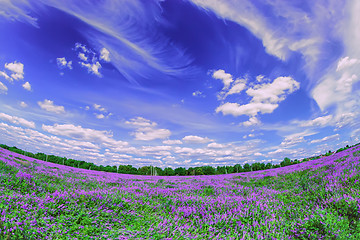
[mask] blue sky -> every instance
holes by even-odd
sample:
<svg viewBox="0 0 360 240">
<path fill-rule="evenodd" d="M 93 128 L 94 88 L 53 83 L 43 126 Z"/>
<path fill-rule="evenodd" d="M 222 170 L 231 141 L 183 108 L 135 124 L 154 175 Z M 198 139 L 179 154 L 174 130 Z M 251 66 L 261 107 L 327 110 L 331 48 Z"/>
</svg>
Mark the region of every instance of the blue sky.
<svg viewBox="0 0 360 240">
<path fill-rule="evenodd" d="M 229 0 L 117 1 L 113 0 L 95 1 L 54 0 L 22 1 L 0 1 L 0 139 L 2 143 L 16 146 L 34 152 L 42 152 L 107 165 L 130 164 L 137 167 L 148 165 L 163 167 L 219 166 L 259 162 L 279 162 L 285 157 L 300 159 L 359 142 L 360 125 L 359 112 L 360 43 L 359 18 L 360 3 L 356 1 L 271 1 Z"/>
</svg>

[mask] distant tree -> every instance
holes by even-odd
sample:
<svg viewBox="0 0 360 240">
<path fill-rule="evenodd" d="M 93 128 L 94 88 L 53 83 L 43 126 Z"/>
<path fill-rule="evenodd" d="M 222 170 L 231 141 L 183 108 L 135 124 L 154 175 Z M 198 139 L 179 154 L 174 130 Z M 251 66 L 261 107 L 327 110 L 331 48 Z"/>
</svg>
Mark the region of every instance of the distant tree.
<svg viewBox="0 0 360 240">
<path fill-rule="evenodd" d="M 251 171 L 251 167 L 250 164 L 246 163 L 243 167 L 244 171 L 246 172 L 250 172 Z"/>
<path fill-rule="evenodd" d="M 218 166 L 216 169 L 216 174 L 226 174 L 226 167 L 224 166 Z"/>
<path fill-rule="evenodd" d="M 191 176 L 191 175 L 195 175 L 195 169 L 191 167 L 187 169 L 186 174 L 186 175 Z"/>
<path fill-rule="evenodd" d="M 175 171 L 170 167 L 168 167 L 164 169 L 164 175 L 167 176 L 174 176 L 175 175 Z"/>
<path fill-rule="evenodd" d="M 203 171 L 201 167 L 195 167 L 195 175 L 204 175 Z"/>
<path fill-rule="evenodd" d="M 267 169 L 266 168 L 266 167 L 265 163 L 261 163 L 260 165 L 260 169 L 263 170 Z"/>
<path fill-rule="evenodd" d="M 215 169 L 214 167 L 210 166 L 204 166 L 203 165 L 202 170 L 205 176 L 206 175 L 214 175 L 216 170 Z"/>
<path fill-rule="evenodd" d="M 151 171 L 150 172 L 150 167 L 148 166 L 142 166 L 144 167 L 139 167 L 138 170 L 138 174 L 143 175 L 150 175 Z"/>
<path fill-rule="evenodd" d="M 175 175 L 184 176 L 186 175 L 186 169 L 183 167 L 179 167 L 174 170 L 175 174 Z"/>
<path fill-rule="evenodd" d="M 234 166 L 226 166 L 226 170 L 228 174 L 230 174 L 235 172 Z"/>
<path fill-rule="evenodd" d="M 272 167 L 272 163 L 267 163 L 265 167 L 265 169 L 271 169 Z"/>
<path fill-rule="evenodd" d="M 8 146 L 4 144 L 0 144 L 0 146 L 1 148 L 9 150 L 9 146 Z"/>
<path fill-rule="evenodd" d="M 286 166 L 291 165 L 291 160 L 289 158 L 285 157 L 283 161 L 280 163 L 281 167 L 282 167 Z"/>
<path fill-rule="evenodd" d="M 236 173 L 242 172 L 243 169 L 241 165 L 240 164 L 236 164 L 235 166 L 234 164 L 234 169 Z"/>
<path fill-rule="evenodd" d="M 164 176 L 164 174 L 162 168 L 158 167 L 155 167 L 155 173 L 159 176 Z"/>
</svg>

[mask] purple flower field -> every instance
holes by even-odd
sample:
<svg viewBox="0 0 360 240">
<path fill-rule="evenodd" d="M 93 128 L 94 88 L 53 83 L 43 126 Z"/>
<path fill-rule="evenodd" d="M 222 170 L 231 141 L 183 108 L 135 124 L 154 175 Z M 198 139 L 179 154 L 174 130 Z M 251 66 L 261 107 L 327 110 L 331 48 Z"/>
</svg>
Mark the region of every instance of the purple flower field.
<svg viewBox="0 0 360 240">
<path fill-rule="evenodd" d="M 327 157 L 286 167 L 253 172 L 208 176 L 183 176 L 173 177 L 128 175 L 87 170 L 63 166 L 27 157 L 4 149 L 0 149 L 0 213 L 0 239 L 189 239 L 351 239 L 360 239 L 360 145 Z"/>
</svg>

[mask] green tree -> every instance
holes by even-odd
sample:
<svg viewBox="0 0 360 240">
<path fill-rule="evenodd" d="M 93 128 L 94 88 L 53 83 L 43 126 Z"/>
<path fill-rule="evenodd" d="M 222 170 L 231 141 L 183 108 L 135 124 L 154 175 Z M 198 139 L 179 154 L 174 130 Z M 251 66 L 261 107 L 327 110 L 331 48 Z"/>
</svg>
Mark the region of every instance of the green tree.
<svg viewBox="0 0 360 240">
<path fill-rule="evenodd" d="M 168 167 L 164 169 L 164 175 L 167 176 L 174 176 L 175 175 L 175 171 L 170 167 Z"/>
<path fill-rule="evenodd" d="M 240 164 L 236 164 L 234 167 L 236 173 L 242 172 L 243 170 L 242 166 Z"/>
<path fill-rule="evenodd" d="M 250 164 L 246 163 L 243 167 L 243 168 L 245 171 L 246 172 L 250 172 L 251 171 L 251 167 Z"/>
<path fill-rule="evenodd" d="M 206 175 L 215 175 L 215 168 L 211 166 L 202 166 L 202 170 L 205 176 Z"/>
<path fill-rule="evenodd" d="M 179 167 L 174 170 L 174 171 L 176 175 L 181 176 L 185 176 L 186 174 L 186 169 L 183 167 Z"/>
</svg>

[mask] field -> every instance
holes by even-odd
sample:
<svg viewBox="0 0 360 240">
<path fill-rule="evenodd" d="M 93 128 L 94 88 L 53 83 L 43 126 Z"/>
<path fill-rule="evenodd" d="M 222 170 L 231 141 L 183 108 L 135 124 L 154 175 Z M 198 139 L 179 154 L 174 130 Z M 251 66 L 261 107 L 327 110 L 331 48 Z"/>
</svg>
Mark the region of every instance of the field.
<svg viewBox="0 0 360 240">
<path fill-rule="evenodd" d="M 140 176 L 101 172 L 68 167 L 30 158 L 4 149 L 0 149 L 0 239 L 165 239 L 316 239 L 360 239 L 360 145 L 354 147 L 330 156 L 286 167 L 253 172 L 223 175 L 180 177 Z"/>
</svg>

